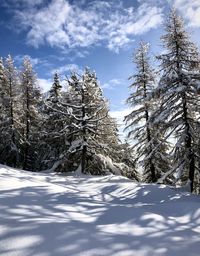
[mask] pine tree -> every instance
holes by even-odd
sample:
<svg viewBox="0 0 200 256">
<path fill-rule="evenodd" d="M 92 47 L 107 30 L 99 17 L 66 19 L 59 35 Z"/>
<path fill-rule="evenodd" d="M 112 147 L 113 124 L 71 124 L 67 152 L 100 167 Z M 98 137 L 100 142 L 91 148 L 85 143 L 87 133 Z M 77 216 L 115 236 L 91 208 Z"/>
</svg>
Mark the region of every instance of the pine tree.
<svg viewBox="0 0 200 256">
<path fill-rule="evenodd" d="M 151 113 L 155 108 L 154 103 L 154 99 L 152 98 L 153 92 L 155 85 L 155 74 L 154 70 L 150 67 L 149 48 L 148 44 L 141 42 L 139 47 L 136 52 L 134 62 L 136 65 L 137 73 L 130 78 L 134 80 L 130 87 L 134 91 L 127 100 L 127 102 L 133 109 L 131 113 L 125 117 L 126 125 L 126 129 L 124 130 L 129 130 L 128 137 L 133 140 L 133 148 L 136 153 L 136 157 L 135 161 L 143 164 L 143 169 L 144 181 L 149 182 L 156 182 L 161 176 L 163 171 L 160 167 L 160 161 L 164 161 L 165 164 L 168 165 L 166 158 L 165 146 L 163 146 L 158 130 L 156 131 L 155 127 L 151 121 Z"/>
<path fill-rule="evenodd" d="M 198 94 L 199 74 L 199 56 L 197 48 L 191 41 L 188 34 L 185 30 L 182 18 L 173 9 L 165 25 L 166 34 L 161 37 L 163 44 L 167 52 L 157 57 L 159 58 L 161 65 L 162 74 L 157 91 L 161 103 L 155 119 L 155 123 L 159 124 L 160 122 L 165 123 L 169 133 L 175 138 L 175 143 L 173 153 L 174 159 L 173 168 L 162 178 L 175 177 L 175 181 L 181 180 L 182 185 L 188 181 L 189 181 L 192 192 L 194 188 L 194 178 L 196 167 L 197 167 L 196 162 L 195 143 L 197 140 L 197 131 L 198 121 L 197 116 L 199 109 L 199 98 Z"/>
</svg>

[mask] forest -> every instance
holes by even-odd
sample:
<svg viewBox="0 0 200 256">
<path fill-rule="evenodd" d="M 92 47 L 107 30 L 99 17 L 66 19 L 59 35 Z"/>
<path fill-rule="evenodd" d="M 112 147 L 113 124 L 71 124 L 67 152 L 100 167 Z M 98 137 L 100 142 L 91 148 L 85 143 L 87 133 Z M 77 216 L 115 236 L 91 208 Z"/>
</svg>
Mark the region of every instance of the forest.
<svg viewBox="0 0 200 256">
<path fill-rule="evenodd" d="M 124 133 L 127 140 L 122 141 L 119 139 L 117 122 L 110 116 L 108 100 L 104 96 L 95 72 L 86 67 L 82 74 L 72 71 L 70 76 L 66 76 L 67 89 L 62 88 L 58 73 L 54 74 L 52 86 L 48 92 L 42 93 L 37 80 L 37 76 L 28 57 L 24 58 L 21 68 L 16 68 L 13 58 L 9 55 L 6 59 L 0 59 L 0 163 L 13 167 L 35 172 L 46 171 L 87 173 L 94 175 L 105 175 L 109 173 L 125 176 L 137 182 L 160 183 L 183 186 L 187 186 L 192 193 L 200 194 L 200 58 L 199 49 L 191 39 L 186 29 L 182 18 L 173 10 L 165 22 L 163 35 L 160 42 L 163 48 L 162 52 L 156 56 L 158 65 L 153 65 L 149 44 L 145 42 L 141 42 L 139 47 L 134 51 L 133 62 L 136 67 L 133 74 L 126 83 L 132 89 L 126 103 L 130 108 L 130 113 L 124 117 L 125 127 Z"/>
</svg>

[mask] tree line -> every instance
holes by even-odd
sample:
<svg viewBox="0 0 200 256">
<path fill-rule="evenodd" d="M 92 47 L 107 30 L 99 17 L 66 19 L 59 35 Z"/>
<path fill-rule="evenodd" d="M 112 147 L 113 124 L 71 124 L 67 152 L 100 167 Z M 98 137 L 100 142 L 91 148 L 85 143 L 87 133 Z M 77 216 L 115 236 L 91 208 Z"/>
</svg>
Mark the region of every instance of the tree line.
<svg viewBox="0 0 200 256">
<path fill-rule="evenodd" d="M 126 102 L 130 105 L 130 113 L 124 118 L 128 142 L 123 143 L 119 140 L 117 125 L 114 119 L 109 115 L 109 106 L 99 85 L 96 74 L 87 67 L 81 75 L 73 71 L 66 79 L 68 89 L 63 91 L 57 72 L 54 76 L 54 81 L 48 93 L 42 94 L 38 84 L 37 79 L 29 58 L 25 56 L 21 70 L 16 70 L 12 56 L 0 61 L 0 163 L 33 171 L 47 170 L 52 171 L 75 171 L 81 173 L 102 174 L 110 173 L 124 175 L 137 181 L 152 183 L 176 184 L 188 186 L 191 192 L 200 193 L 200 58 L 198 49 L 191 40 L 189 35 L 185 29 L 183 20 L 173 9 L 164 26 L 165 33 L 161 38 L 164 50 L 157 58 L 159 65 L 156 71 L 153 67 L 149 52 L 149 47 L 147 43 L 141 42 L 139 48 L 135 52 L 133 61 L 136 65 L 135 74 L 129 78 L 133 81 L 130 87 L 132 91 Z M 137 170 L 142 168 L 142 172 Z"/>
<path fill-rule="evenodd" d="M 7 165 L 33 171 L 49 170 L 50 171 L 72 171 L 95 174 L 104 174 L 108 173 L 121 174 L 139 180 L 135 171 L 132 151 L 130 147 L 127 143 L 122 143 L 119 139 L 117 125 L 115 121 L 109 114 L 109 107 L 108 102 L 105 98 L 100 87 L 95 73 L 86 68 L 82 75 L 72 72 L 70 76 L 66 78 L 67 86 L 67 90 L 63 90 L 57 72 L 54 76 L 54 81 L 48 93 L 42 94 L 37 82 L 36 75 L 34 71 L 29 58 L 25 56 L 21 69 L 17 70 L 14 65 L 13 57 L 9 56 L 4 60 L 0 60 L 0 155 L 0 162 Z"/>
</svg>

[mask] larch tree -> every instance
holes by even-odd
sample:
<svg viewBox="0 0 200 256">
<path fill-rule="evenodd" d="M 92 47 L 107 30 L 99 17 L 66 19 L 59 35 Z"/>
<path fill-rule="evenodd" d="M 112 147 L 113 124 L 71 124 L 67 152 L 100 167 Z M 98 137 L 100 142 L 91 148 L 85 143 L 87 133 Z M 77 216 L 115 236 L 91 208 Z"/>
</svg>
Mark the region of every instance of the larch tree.
<svg viewBox="0 0 200 256">
<path fill-rule="evenodd" d="M 115 160 L 112 155 L 115 147 L 120 149 L 119 142 L 116 131 L 116 127 L 111 117 L 109 118 L 107 102 L 103 96 L 102 90 L 99 86 L 95 73 L 86 68 L 82 75 L 74 73 L 68 79 L 68 90 L 61 102 L 59 103 L 61 107 L 58 111 L 63 114 L 69 119 L 69 123 L 64 128 L 67 132 L 67 140 L 70 145 L 63 158 L 66 169 L 70 171 L 76 170 L 83 173 L 100 174 L 106 173 L 107 171 L 120 174 L 121 172 L 120 166 L 118 166 L 113 162 Z"/>
<path fill-rule="evenodd" d="M 86 68 L 84 75 L 84 81 L 86 84 L 86 95 L 87 101 L 91 102 L 91 107 L 88 107 L 88 111 L 92 111 L 87 114 L 89 116 L 95 115 L 95 118 L 90 118 L 87 120 L 93 123 L 90 123 L 90 127 L 92 127 L 94 134 L 90 134 L 91 138 L 91 142 L 93 143 L 94 147 L 93 153 L 90 158 L 91 169 L 94 174 L 94 170 L 99 170 L 95 172 L 101 174 L 106 171 L 121 174 L 128 176 L 129 175 L 133 177 L 137 177 L 135 170 L 134 165 L 125 163 L 125 158 L 122 144 L 119 138 L 117 124 L 115 120 L 110 116 L 109 111 L 109 106 L 107 100 L 104 98 L 103 93 L 100 87 L 95 73 Z M 93 163 L 96 162 L 96 164 Z"/>
<path fill-rule="evenodd" d="M 24 142 L 23 153 L 23 169 L 33 170 L 34 168 L 36 158 L 37 150 L 36 150 L 38 142 L 38 136 L 40 127 L 39 106 L 41 102 L 41 95 L 39 87 L 37 86 L 37 82 L 35 73 L 33 70 L 32 65 L 29 58 L 25 57 L 23 61 L 23 65 L 21 73 L 21 92 L 22 112 L 22 116 L 21 121 L 23 125 L 23 138 Z"/>
<path fill-rule="evenodd" d="M 162 170 L 160 167 L 160 163 L 162 160 L 166 164 L 168 164 L 166 157 L 165 147 L 162 143 L 162 138 L 159 137 L 159 133 L 156 129 L 151 120 L 151 115 L 155 108 L 155 103 L 152 97 L 155 86 L 155 73 L 153 69 L 150 64 L 149 49 L 149 45 L 141 42 L 139 47 L 136 52 L 134 58 L 134 62 L 136 65 L 137 72 L 129 79 L 133 79 L 133 82 L 130 87 L 133 91 L 127 100 L 127 103 L 131 106 L 133 110 L 125 118 L 126 126 L 125 130 L 128 131 L 128 138 L 132 140 L 133 147 L 136 156 L 135 161 L 140 164 L 142 164 L 143 170 L 143 180 L 147 182 L 156 182 L 162 175 Z"/>
<path fill-rule="evenodd" d="M 68 153 L 75 153 L 76 157 L 80 164 L 80 169 L 82 173 L 96 171 L 91 168 L 95 158 L 100 150 L 103 146 L 100 141 L 101 131 L 101 126 L 103 121 L 106 117 L 108 113 L 104 111 L 106 108 L 106 104 L 104 99 L 100 88 L 98 85 L 95 74 L 88 70 L 90 69 L 85 69 L 85 71 L 79 79 L 74 73 L 69 81 L 69 85 L 72 93 L 73 92 L 72 100 L 70 107 L 70 117 L 73 128 L 72 132 L 73 134 L 73 141 L 71 141 L 71 146 Z"/>
<path fill-rule="evenodd" d="M 55 73 L 54 76 L 54 81 L 50 90 L 49 93 L 48 101 L 52 101 L 50 102 L 56 103 L 58 102 L 61 96 L 61 92 L 62 86 L 60 83 L 60 81 L 58 73 Z"/>
<path fill-rule="evenodd" d="M 54 81 L 49 91 L 47 96 L 44 101 L 45 101 L 44 107 L 42 112 L 43 114 L 43 126 L 41 134 L 42 134 L 42 138 L 40 142 L 40 154 L 41 168 L 44 169 L 50 168 L 54 163 L 60 162 L 60 160 L 64 155 L 66 151 L 67 146 L 66 139 L 68 131 L 67 128 L 68 118 L 68 114 L 65 108 L 61 104 L 64 98 L 62 91 L 61 93 L 62 88 L 59 77 L 56 72 L 53 79 Z"/>
<path fill-rule="evenodd" d="M 1 145 L 3 145 L 1 152 L 1 158 L 3 161 L 3 163 L 16 167 L 19 160 L 20 149 L 19 148 L 19 139 L 17 126 L 18 118 L 16 110 L 18 109 L 18 100 L 17 96 L 18 84 L 17 71 L 14 65 L 14 61 L 9 54 L 5 61 L 5 68 L 1 60 L 1 93 L 2 97 L 1 102 L 1 107 L 3 111 L 1 114 L 2 121 L 1 124 L 1 138 L 2 136 Z"/>
<path fill-rule="evenodd" d="M 6 85 L 5 69 L 2 57 L 0 60 L 0 162 L 3 163 L 5 159 L 4 160 L 5 156 L 3 154 L 5 147 L 5 131 L 7 128 L 6 122 L 7 118 L 5 109 L 6 107 L 5 103 Z"/>
<path fill-rule="evenodd" d="M 173 168 L 164 175 L 162 180 L 171 177 L 176 182 L 180 181 L 182 185 L 188 183 L 192 192 L 194 188 L 194 182 L 195 172 L 197 169 L 196 141 L 198 141 L 199 122 L 197 117 L 199 116 L 199 98 L 198 94 L 199 88 L 199 56 L 197 48 L 191 40 L 188 34 L 185 30 L 183 20 L 176 12 L 175 10 L 172 10 L 166 22 L 165 27 L 166 34 L 161 37 L 162 42 L 166 52 L 158 56 L 160 62 L 161 72 L 161 76 L 157 90 L 156 90 L 159 97 L 160 106 L 155 117 L 155 123 L 158 124 L 162 122 L 168 130 L 168 137 L 170 134 L 174 141 L 173 154 Z"/>
</svg>

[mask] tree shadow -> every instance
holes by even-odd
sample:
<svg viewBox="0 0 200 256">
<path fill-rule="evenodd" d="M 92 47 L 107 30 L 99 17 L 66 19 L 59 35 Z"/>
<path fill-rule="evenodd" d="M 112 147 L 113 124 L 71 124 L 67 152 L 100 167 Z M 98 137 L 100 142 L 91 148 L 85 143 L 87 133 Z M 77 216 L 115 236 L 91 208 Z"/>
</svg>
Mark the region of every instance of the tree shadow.
<svg viewBox="0 0 200 256">
<path fill-rule="evenodd" d="M 188 194 L 182 194 L 172 190 L 168 187 L 162 185 L 159 190 L 156 185 L 138 185 L 131 182 L 114 182 L 109 178 L 101 178 L 87 177 L 77 178 L 57 177 L 40 174 L 31 175 L 23 172 L 18 176 L 9 172 L 7 178 L 16 182 L 13 189 L 1 188 L 0 199 L 0 255 L 41 256 L 99 256 L 103 255 L 130 256 L 136 255 L 153 256 L 185 256 L 199 256 L 200 246 L 199 240 L 200 234 L 200 219 L 199 198 Z M 0 175 L 0 179 L 6 179 L 6 173 Z"/>
</svg>

